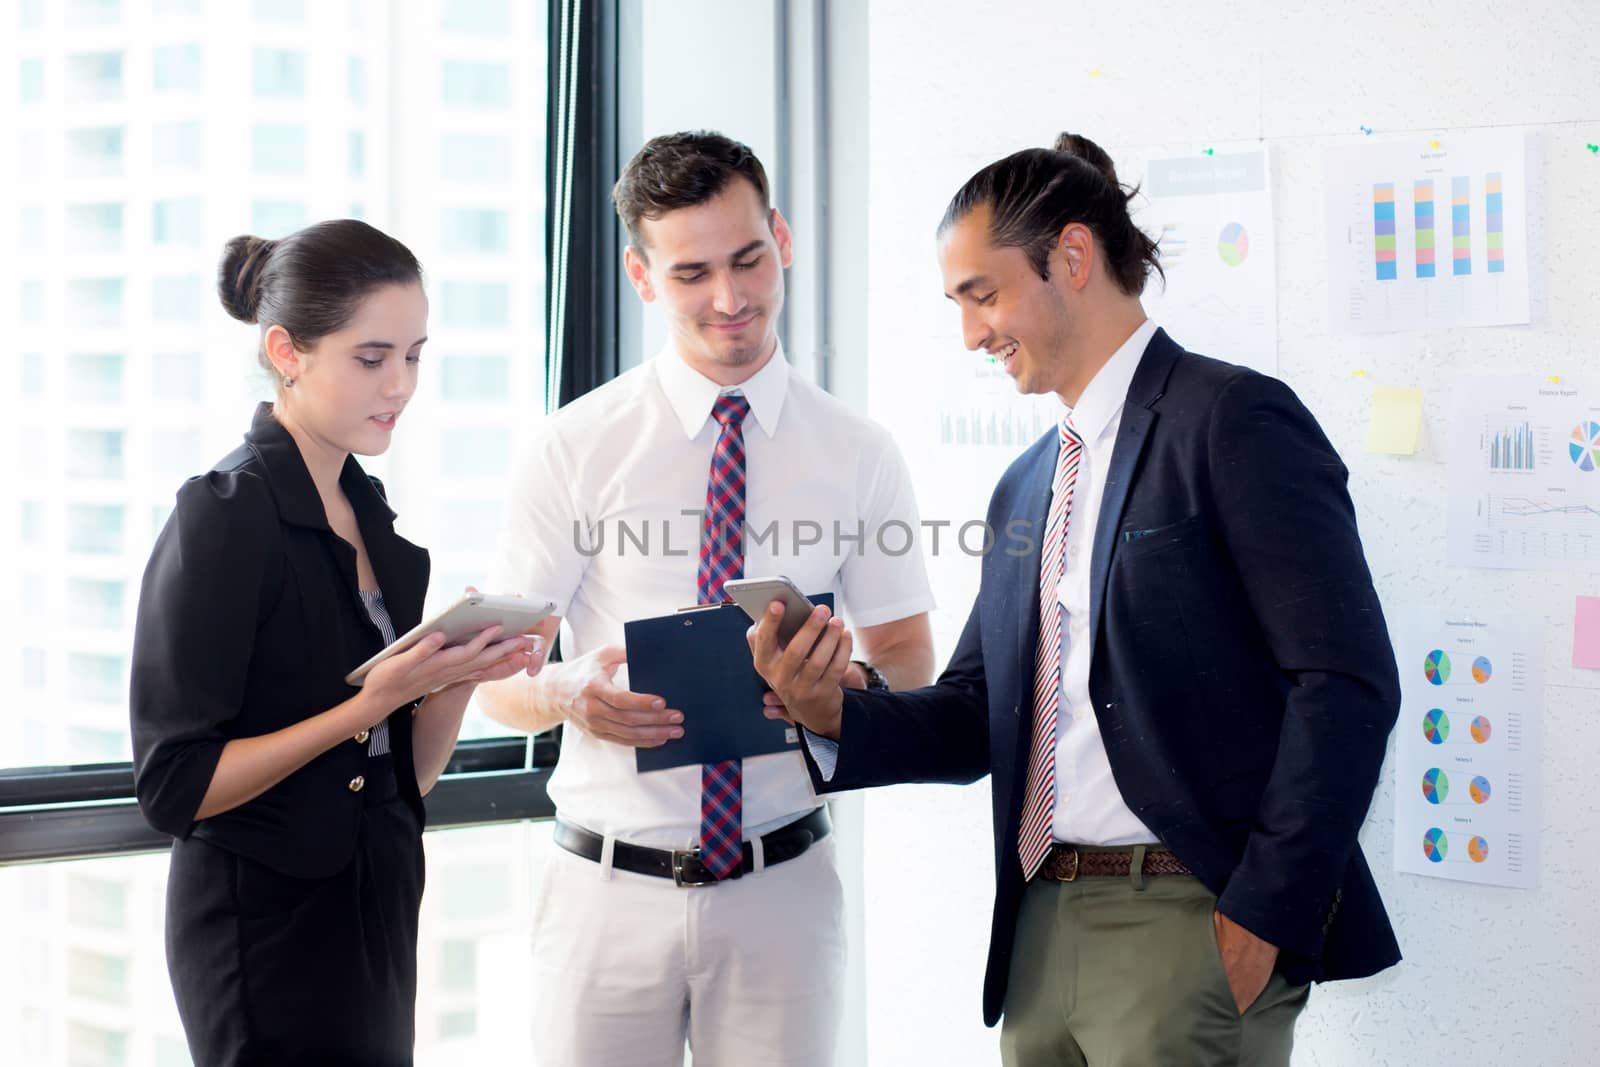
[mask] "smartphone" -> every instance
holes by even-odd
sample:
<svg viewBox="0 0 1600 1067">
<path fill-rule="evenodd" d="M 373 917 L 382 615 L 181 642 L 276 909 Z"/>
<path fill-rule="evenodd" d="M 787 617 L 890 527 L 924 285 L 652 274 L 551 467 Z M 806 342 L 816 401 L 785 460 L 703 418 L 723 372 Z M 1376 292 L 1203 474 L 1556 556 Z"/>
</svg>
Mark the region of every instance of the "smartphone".
<svg viewBox="0 0 1600 1067">
<path fill-rule="evenodd" d="M 499 624 L 503 629 L 501 640 L 527 632 L 556 609 L 552 602 L 526 599 L 520 597 L 489 595 L 475 592 L 466 594 L 444 610 L 425 620 L 347 675 L 346 684 L 362 685 L 367 674 L 380 663 L 392 656 L 405 651 L 432 632 L 441 631 L 446 635 L 446 647 L 467 643 L 489 626 Z"/>
<path fill-rule="evenodd" d="M 814 606 L 786 576 L 768 578 L 730 579 L 724 583 L 724 592 L 745 611 L 752 620 L 758 622 L 763 618 L 772 600 L 781 601 L 785 608 L 778 635 L 780 645 L 787 644 L 806 622 Z"/>
</svg>

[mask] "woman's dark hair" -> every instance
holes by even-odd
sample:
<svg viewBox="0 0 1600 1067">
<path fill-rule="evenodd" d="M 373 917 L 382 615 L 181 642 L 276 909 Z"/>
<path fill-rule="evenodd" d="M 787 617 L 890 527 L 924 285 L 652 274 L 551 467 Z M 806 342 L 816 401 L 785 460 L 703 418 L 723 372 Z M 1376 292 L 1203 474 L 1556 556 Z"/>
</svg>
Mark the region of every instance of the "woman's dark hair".
<svg viewBox="0 0 1600 1067">
<path fill-rule="evenodd" d="M 1048 257 L 1065 225 L 1080 222 L 1090 229 L 1104 250 L 1109 273 L 1121 291 L 1134 297 L 1142 293 L 1151 270 L 1164 277 L 1156 243 L 1134 224 L 1127 206 L 1139 189 L 1121 186 L 1110 156 L 1094 142 L 1078 134 L 1061 133 L 1051 149 L 1027 149 L 1001 159 L 974 174 L 953 197 L 937 230 L 940 236 L 976 208 L 986 205 L 991 209 L 990 239 L 996 246 L 1021 248 L 1040 277 L 1049 280 Z"/>
<path fill-rule="evenodd" d="M 636 253 L 647 259 L 640 221 L 658 219 L 671 211 L 706 203 L 721 193 L 738 176 L 750 182 L 759 196 L 764 214 L 770 215 L 770 197 L 768 181 L 762 164 L 748 146 L 714 131 L 686 131 L 655 137 L 645 144 L 626 165 L 612 192 L 613 202 Z"/>
<path fill-rule="evenodd" d="M 218 292 L 223 307 L 236 319 L 265 327 L 281 324 L 299 350 L 308 350 L 320 338 L 343 328 L 355 314 L 359 302 L 375 289 L 392 284 L 408 285 L 421 283 L 421 265 L 403 244 L 366 223 L 351 218 L 316 223 L 277 241 L 239 235 L 228 242 L 218 269 Z M 268 372 L 274 371 L 264 352 L 259 355 Z"/>
</svg>

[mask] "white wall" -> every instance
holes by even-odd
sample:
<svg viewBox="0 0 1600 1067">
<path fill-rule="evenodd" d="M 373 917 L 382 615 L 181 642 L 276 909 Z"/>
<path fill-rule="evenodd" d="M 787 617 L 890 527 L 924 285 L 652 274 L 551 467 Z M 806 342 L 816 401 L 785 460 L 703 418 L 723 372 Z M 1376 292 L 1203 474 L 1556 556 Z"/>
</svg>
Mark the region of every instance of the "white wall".
<svg viewBox="0 0 1600 1067">
<path fill-rule="evenodd" d="M 1600 575 L 1445 569 L 1442 446 L 1447 410 L 1442 383 L 1459 370 L 1596 376 L 1595 194 L 1600 163 L 1583 145 L 1600 141 L 1600 93 L 1591 61 L 1600 30 L 1600 4 L 1537 1 L 1514 8 L 1487 2 L 1411 7 L 1368 0 L 1318 6 L 1264 1 L 1067 5 L 1051 0 L 877 0 L 869 7 L 869 391 L 872 414 L 895 430 L 915 466 L 923 462 L 925 416 L 895 403 L 895 382 L 959 351 L 956 320 L 940 293 L 931 234 L 949 196 L 981 164 L 1070 128 L 1091 135 L 1113 154 L 1125 179 L 1138 179 L 1148 156 L 1196 152 L 1213 143 L 1264 138 L 1273 148 L 1280 373 L 1308 403 L 1346 460 L 1369 558 L 1390 617 L 1409 604 L 1510 608 L 1548 617 L 1541 886 L 1532 892 L 1479 887 L 1394 873 L 1389 769 L 1362 837 L 1408 957 L 1401 966 L 1373 980 L 1318 987 L 1298 1030 L 1297 1065 L 1593 1063 L 1600 1036 L 1600 928 L 1592 893 L 1600 861 L 1600 731 L 1595 727 L 1600 678 L 1570 668 L 1573 594 L 1600 592 Z M 1328 325 L 1321 150 L 1366 125 L 1378 136 L 1415 137 L 1495 124 L 1529 128 L 1534 322 L 1526 326 L 1335 338 Z M 987 787 L 882 790 L 866 800 L 869 1059 L 873 1066 L 998 1063 L 994 1033 L 980 1028 L 979 984 L 991 894 Z M 1370 457 L 1361 450 L 1371 385 L 1427 385 L 1428 444 L 1417 457 Z M 971 604 L 976 561 L 940 568 L 941 635 L 951 635 Z M 981 516 L 992 478 L 959 485 L 922 466 L 918 493 Z"/>
</svg>

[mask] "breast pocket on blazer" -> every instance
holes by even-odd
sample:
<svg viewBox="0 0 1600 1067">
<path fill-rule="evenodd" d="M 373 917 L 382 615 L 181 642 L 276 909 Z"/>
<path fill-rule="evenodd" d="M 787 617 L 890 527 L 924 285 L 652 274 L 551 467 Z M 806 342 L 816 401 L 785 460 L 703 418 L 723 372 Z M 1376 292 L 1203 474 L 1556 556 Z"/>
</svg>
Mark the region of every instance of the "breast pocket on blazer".
<svg viewBox="0 0 1600 1067">
<path fill-rule="evenodd" d="M 1122 560 L 1136 559 L 1197 544 L 1204 535 L 1202 517 L 1198 514 L 1193 514 L 1176 521 L 1151 527 L 1143 527 L 1135 525 L 1125 526 L 1118 532 L 1115 558 Z"/>
</svg>

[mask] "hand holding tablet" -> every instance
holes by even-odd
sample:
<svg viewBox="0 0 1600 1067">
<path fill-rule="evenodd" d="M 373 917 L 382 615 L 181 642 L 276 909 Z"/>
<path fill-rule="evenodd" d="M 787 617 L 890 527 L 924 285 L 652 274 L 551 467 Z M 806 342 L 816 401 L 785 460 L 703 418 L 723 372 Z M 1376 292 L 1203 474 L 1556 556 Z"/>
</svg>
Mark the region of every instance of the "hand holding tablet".
<svg viewBox="0 0 1600 1067">
<path fill-rule="evenodd" d="M 555 605 L 549 601 L 531 600 L 513 596 L 498 596 L 469 591 L 450 606 L 425 620 L 352 671 L 345 679 L 348 685 L 362 685 L 373 668 L 393 656 L 408 650 L 431 633 L 444 633 L 444 648 L 468 642 L 490 626 L 502 626 L 502 636 L 512 636 L 528 632 L 554 611 Z"/>
</svg>

